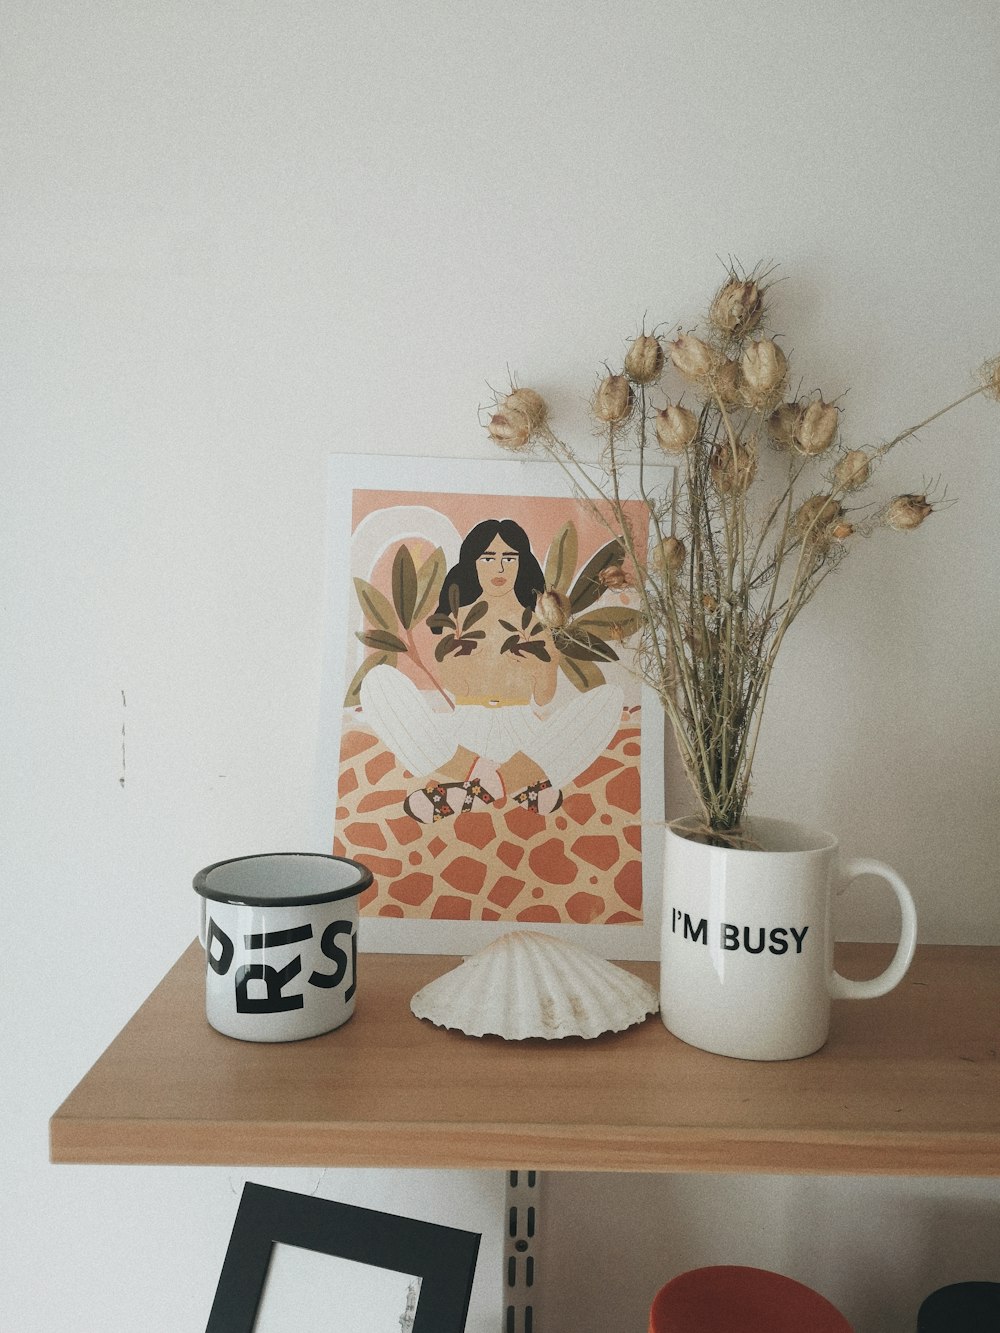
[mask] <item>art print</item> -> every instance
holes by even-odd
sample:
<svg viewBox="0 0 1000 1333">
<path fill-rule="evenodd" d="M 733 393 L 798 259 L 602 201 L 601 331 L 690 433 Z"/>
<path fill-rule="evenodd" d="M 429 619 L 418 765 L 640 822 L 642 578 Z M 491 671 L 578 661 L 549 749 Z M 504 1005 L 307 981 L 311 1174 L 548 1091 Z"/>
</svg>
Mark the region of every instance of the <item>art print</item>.
<svg viewBox="0 0 1000 1333">
<path fill-rule="evenodd" d="M 649 738 L 642 691 L 628 665 L 640 620 L 620 541 L 593 507 L 572 496 L 554 470 L 538 464 L 493 463 L 464 468 L 454 462 L 339 458 L 332 465 L 331 545 L 346 555 L 331 564 L 331 582 L 340 578 L 341 662 L 327 656 L 338 731 L 333 851 L 363 861 L 376 880 L 361 902 L 362 915 L 384 922 L 438 923 L 446 933 L 458 923 L 504 923 L 551 928 L 641 928 L 648 918 L 643 879 L 643 823 L 660 812 L 643 783 L 643 749 Z M 638 499 L 629 508 L 633 539 L 644 550 L 649 536 L 646 508 Z"/>
</svg>

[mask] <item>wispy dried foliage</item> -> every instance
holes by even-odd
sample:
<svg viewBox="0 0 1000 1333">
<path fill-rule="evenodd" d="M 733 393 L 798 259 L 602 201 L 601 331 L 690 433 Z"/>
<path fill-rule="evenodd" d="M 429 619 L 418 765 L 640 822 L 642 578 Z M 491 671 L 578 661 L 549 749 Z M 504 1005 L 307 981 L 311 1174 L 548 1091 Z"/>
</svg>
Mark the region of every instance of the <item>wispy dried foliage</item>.
<svg viewBox="0 0 1000 1333">
<path fill-rule="evenodd" d="M 605 366 L 591 403 L 602 444 L 599 465 L 554 433 L 544 399 L 532 389 L 516 388 L 498 398 L 486 428 L 497 444 L 520 453 L 538 449 L 565 469 L 575 493 L 595 507 L 620 545 L 622 561 L 601 574 L 610 583 L 633 589 L 640 615 L 633 645 L 634 668 L 661 700 L 709 831 L 722 842 L 739 843 L 761 723 L 776 659 L 791 625 L 859 538 L 881 528 L 907 532 L 921 526 L 942 502 L 924 490 L 872 502 L 867 494 L 887 453 L 978 393 L 1000 398 L 1000 357 L 983 365 L 975 388 L 887 441 L 866 447 L 844 439 L 841 407 L 816 392 L 802 397 L 789 392 L 789 359 L 769 329 L 771 270 L 759 265 L 750 274 L 731 264 L 700 328 L 679 331 L 670 339 L 643 332 L 630 341 L 620 372 Z M 650 517 L 649 548 L 638 548 L 624 506 L 638 497 L 647 504 Z M 571 615 L 562 630 L 569 642 L 574 632 Z"/>
</svg>

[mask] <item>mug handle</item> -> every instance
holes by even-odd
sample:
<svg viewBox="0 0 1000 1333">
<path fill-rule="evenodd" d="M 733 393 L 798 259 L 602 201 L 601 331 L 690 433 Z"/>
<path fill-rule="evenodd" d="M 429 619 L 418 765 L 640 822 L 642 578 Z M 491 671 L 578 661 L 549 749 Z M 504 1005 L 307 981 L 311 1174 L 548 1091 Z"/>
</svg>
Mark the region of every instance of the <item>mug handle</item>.
<svg viewBox="0 0 1000 1333">
<path fill-rule="evenodd" d="M 841 868 L 841 884 L 837 890 L 838 894 L 844 892 L 854 880 L 863 875 L 877 876 L 885 880 L 895 892 L 901 910 L 902 922 L 901 936 L 895 953 L 888 967 L 876 977 L 866 980 L 854 980 L 843 977 L 834 970 L 830 980 L 830 993 L 833 998 L 845 999 L 870 999 L 884 995 L 900 983 L 911 963 L 916 943 L 917 925 L 915 904 L 907 886 L 896 872 L 885 864 L 875 860 L 860 858 L 847 861 Z"/>
</svg>

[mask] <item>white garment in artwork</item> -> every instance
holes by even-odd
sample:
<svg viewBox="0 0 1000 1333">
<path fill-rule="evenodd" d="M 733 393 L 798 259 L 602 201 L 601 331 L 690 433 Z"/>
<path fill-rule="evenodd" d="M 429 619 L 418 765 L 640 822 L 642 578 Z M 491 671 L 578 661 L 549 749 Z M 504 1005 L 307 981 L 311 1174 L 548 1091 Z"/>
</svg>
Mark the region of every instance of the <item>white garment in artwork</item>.
<svg viewBox="0 0 1000 1333">
<path fill-rule="evenodd" d="M 531 704 L 499 706 L 462 704 L 449 711 L 437 711 L 428 700 L 433 696 L 418 689 L 404 673 L 388 664 L 373 668 L 363 680 L 359 694 L 365 722 L 403 766 L 419 778 L 433 773 L 451 759 L 459 745 L 499 766 L 520 751 L 535 762 L 555 788 L 564 786 L 584 771 L 606 748 L 619 726 L 624 696 L 620 686 L 606 684 L 576 695 L 541 717 Z"/>
</svg>

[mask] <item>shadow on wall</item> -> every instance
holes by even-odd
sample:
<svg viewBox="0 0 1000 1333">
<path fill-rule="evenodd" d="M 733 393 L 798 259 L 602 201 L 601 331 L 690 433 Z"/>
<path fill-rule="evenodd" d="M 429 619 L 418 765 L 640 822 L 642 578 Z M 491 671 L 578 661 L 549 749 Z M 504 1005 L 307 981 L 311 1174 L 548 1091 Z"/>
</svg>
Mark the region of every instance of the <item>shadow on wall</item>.
<svg viewBox="0 0 1000 1333">
<path fill-rule="evenodd" d="M 834 1301 L 859 1333 L 913 1333 L 920 1302 L 935 1289 L 958 1281 L 1000 1280 L 1000 1183 L 993 1181 L 906 1180 L 896 1181 L 792 1178 L 781 1183 L 787 1200 L 782 1219 L 780 1248 L 794 1274 L 810 1273 L 812 1284 Z"/>
<path fill-rule="evenodd" d="M 898 1192 L 885 1218 L 893 1264 L 880 1263 L 877 1236 L 869 1236 L 872 1267 L 855 1269 L 852 1303 L 845 1312 L 859 1333 L 909 1333 L 916 1328 L 917 1311 L 925 1297 L 951 1282 L 1000 1281 L 1000 1190 L 994 1184 L 992 1199 L 952 1200 L 945 1198 L 913 1198 L 911 1193 Z"/>
<path fill-rule="evenodd" d="M 966 1280 L 1000 1280 L 1000 1181 L 760 1176 L 589 1176 L 584 1173 L 546 1176 L 545 1309 L 553 1333 L 572 1333 L 579 1328 L 643 1328 L 655 1292 L 679 1272 L 711 1264 L 742 1264 L 778 1271 L 813 1288 L 833 1303 L 859 1333 L 914 1333 L 918 1306 L 929 1293 L 949 1283 Z M 608 1258 L 613 1256 L 614 1279 L 609 1281 Z"/>
</svg>

